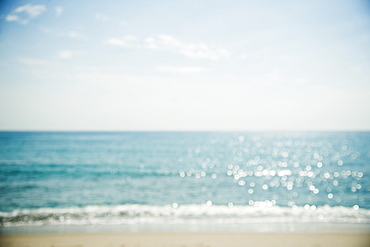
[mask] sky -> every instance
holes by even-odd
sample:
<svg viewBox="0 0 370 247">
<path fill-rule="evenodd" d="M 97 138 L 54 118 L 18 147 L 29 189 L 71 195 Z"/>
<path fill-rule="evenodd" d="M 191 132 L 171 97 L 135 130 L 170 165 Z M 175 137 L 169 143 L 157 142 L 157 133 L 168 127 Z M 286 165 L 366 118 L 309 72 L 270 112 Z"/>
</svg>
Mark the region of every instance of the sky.
<svg viewBox="0 0 370 247">
<path fill-rule="evenodd" d="M 227 1 L 189 0 L 127 1 L 107 0 L 103 1 L 85 0 L 73 1 L 53 0 L 43 1 L 3 0 L 0 4 L 0 130 L 90 131 L 207 131 L 314 130 L 370 130 L 370 2 L 357 0 L 269 1 L 233 0 Z"/>
</svg>

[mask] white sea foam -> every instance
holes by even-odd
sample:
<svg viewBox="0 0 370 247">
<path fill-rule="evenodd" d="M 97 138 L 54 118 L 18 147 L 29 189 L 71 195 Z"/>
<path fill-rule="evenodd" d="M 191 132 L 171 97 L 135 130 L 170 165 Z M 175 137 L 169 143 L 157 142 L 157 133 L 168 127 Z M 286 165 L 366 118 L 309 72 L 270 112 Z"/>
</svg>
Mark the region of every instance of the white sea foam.
<svg viewBox="0 0 370 247">
<path fill-rule="evenodd" d="M 265 202 L 261 202 L 251 206 L 237 206 L 214 205 L 210 206 L 206 204 L 200 205 L 180 205 L 176 204 L 161 206 L 137 205 L 99 206 L 94 206 L 63 208 L 48 208 L 15 210 L 12 212 L 0 212 L 0 224 L 5 227 L 13 226 L 46 225 L 106 225 L 129 224 L 176 224 L 199 223 L 231 223 L 229 224 L 240 223 L 246 224 L 255 223 L 338 223 L 361 224 L 370 224 L 370 210 L 354 207 L 349 208 L 340 206 L 335 207 L 325 206 L 319 206 L 319 207 L 307 205 L 303 207 L 287 207 L 271 206 L 271 203 Z"/>
</svg>

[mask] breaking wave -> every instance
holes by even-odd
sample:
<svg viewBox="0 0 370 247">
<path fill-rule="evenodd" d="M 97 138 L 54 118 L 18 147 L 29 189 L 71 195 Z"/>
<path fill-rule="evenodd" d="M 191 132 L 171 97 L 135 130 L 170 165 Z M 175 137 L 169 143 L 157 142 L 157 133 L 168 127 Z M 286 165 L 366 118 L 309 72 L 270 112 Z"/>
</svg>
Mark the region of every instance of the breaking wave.
<svg viewBox="0 0 370 247">
<path fill-rule="evenodd" d="M 48 208 L 15 210 L 11 212 L 0 212 L 0 225 L 4 227 L 14 226 L 59 225 L 108 225 L 131 224 L 168 224 L 203 223 L 242 223 L 246 224 L 253 223 L 287 223 L 291 222 L 296 223 L 352 223 L 370 224 L 370 210 L 356 207 L 346 207 L 338 206 L 334 207 L 326 206 L 311 206 L 307 205 L 303 207 L 281 207 L 264 202 L 258 202 L 251 206 L 229 205 L 179 205 L 175 203 L 171 205 L 159 206 L 128 204 L 130 205 L 106 206 L 95 206 L 60 208 Z"/>
</svg>

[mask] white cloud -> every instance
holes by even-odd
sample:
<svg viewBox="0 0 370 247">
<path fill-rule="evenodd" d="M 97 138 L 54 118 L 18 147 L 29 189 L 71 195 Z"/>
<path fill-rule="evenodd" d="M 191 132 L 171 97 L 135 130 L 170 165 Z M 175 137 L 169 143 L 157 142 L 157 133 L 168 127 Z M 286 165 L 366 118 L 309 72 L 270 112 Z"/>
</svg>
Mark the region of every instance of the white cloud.
<svg viewBox="0 0 370 247">
<path fill-rule="evenodd" d="M 81 56 L 85 55 L 86 53 L 82 51 L 76 50 L 62 50 L 57 53 L 57 58 L 60 59 L 65 60 L 70 59 Z"/>
<path fill-rule="evenodd" d="M 16 15 L 9 15 L 7 16 L 6 16 L 5 20 L 9 22 L 14 21 L 18 21 L 19 19 L 20 18 Z"/>
<path fill-rule="evenodd" d="M 231 53 L 227 49 L 213 48 L 203 43 L 196 44 L 192 43 L 185 43 L 170 35 L 165 35 L 157 35 L 157 37 L 152 37 L 145 39 L 146 46 L 145 47 L 149 49 L 167 50 L 172 52 L 179 53 L 187 57 L 195 59 L 200 59 L 219 60 L 228 59 Z"/>
<path fill-rule="evenodd" d="M 100 13 L 96 13 L 95 15 L 95 19 L 101 21 L 108 21 L 109 19 L 109 17 Z"/>
<path fill-rule="evenodd" d="M 27 4 L 22 6 L 21 6 L 12 11 L 12 14 L 7 15 L 5 19 L 6 21 L 10 22 L 14 21 L 20 24 L 26 25 L 30 20 L 35 18 L 42 14 L 42 13 L 46 11 L 46 6 L 44 5 L 37 5 Z"/>
<path fill-rule="evenodd" d="M 37 59 L 21 58 L 20 57 L 19 62 L 26 65 L 34 66 L 38 66 L 47 65 L 48 63 L 48 61 L 44 60 Z"/>
<path fill-rule="evenodd" d="M 58 36 L 61 37 L 65 37 L 78 40 L 82 40 L 87 38 L 87 36 L 83 33 L 75 31 L 67 31 L 69 32 L 59 33 Z"/>
<path fill-rule="evenodd" d="M 163 51 L 167 51 L 180 54 L 190 58 L 197 59 L 221 60 L 230 58 L 231 52 L 225 49 L 215 48 L 209 46 L 203 43 L 196 44 L 192 43 L 185 43 L 170 35 L 158 35 L 155 37 L 149 37 L 144 39 L 140 41 L 137 37 L 129 35 L 122 39 L 112 38 L 107 41 L 107 44 L 121 46 L 121 47 L 146 49 Z"/>
<path fill-rule="evenodd" d="M 121 47 L 132 48 L 140 48 L 140 46 L 135 42 L 138 40 L 136 36 L 131 35 L 127 35 L 122 38 L 123 39 L 112 38 L 108 40 L 107 41 L 106 43 L 110 45 L 121 46 Z"/>
<path fill-rule="evenodd" d="M 32 18 L 34 18 L 38 16 L 43 13 L 46 9 L 45 5 L 36 5 L 26 4 L 28 5 L 21 6 L 15 9 L 14 12 L 16 13 L 20 13 L 25 12 Z"/>
<path fill-rule="evenodd" d="M 107 44 L 120 46 L 127 47 L 127 44 L 122 40 L 116 38 L 112 38 L 108 40 L 107 43 Z"/>
<path fill-rule="evenodd" d="M 54 29 L 47 27 L 45 27 L 41 26 L 40 29 L 43 33 L 54 36 L 60 38 L 69 38 L 77 40 L 85 40 L 88 38 L 86 34 L 85 33 L 73 30 L 62 32 L 57 31 Z"/>
<path fill-rule="evenodd" d="M 178 74 L 189 74 L 200 73 L 206 71 L 206 69 L 202 67 L 186 67 L 168 66 L 160 66 L 156 69 L 161 72 L 166 72 Z"/>
<path fill-rule="evenodd" d="M 63 14 L 64 8 L 60 6 L 57 6 L 56 8 L 55 6 L 56 16 L 59 17 Z"/>
<path fill-rule="evenodd" d="M 65 50 L 64 51 L 60 51 L 58 54 L 58 58 L 63 59 L 69 59 L 75 56 L 76 54 L 76 52 L 75 51 Z"/>
<path fill-rule="evenodd" d="M 146 43 L 145 48 L 150 49 L 159 49 L 160 47 L 156 44 L 156 40 L 154 38 L 150 37 L 148 38 L 147 38 L 143 41 Z"/>
<path fill-rule="evenodd" d="M 5 18 L 6 21 L 11 22 L 16 22 L 23 25 L 25 25 L 30 21 L 27 19 L 21 19 L 16 15 L 7 15 Z"/>
</svg>

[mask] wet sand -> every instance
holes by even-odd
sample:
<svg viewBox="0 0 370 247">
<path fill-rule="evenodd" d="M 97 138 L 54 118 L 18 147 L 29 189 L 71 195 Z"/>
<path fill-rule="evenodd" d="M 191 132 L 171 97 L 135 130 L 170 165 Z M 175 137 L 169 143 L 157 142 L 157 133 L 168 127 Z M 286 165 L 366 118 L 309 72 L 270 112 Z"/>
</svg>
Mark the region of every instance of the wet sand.
<svg viewBox="0 0 370 247">
<path fill-rule="evenodd" d="M 0 246 L 3 247 L 161 247 L 167 247 L 171 246 L 178 247 L 224 247 L 228 246 L 233 247 L 272 247 L 295 247 L 299 246 L 306 247 L 327 247 L 331 246 L 336 247 L 370 247 L 370 233 L 241 233 L 243 232 L 233 233 L 229 232 L 225 233 L 218 232 L 216 233 L 99 233 L 95 234 L 91 233 L 77 234 L 41 234 L 19 235 L 0 235 Z"/>
</svg>

